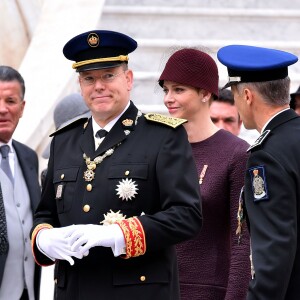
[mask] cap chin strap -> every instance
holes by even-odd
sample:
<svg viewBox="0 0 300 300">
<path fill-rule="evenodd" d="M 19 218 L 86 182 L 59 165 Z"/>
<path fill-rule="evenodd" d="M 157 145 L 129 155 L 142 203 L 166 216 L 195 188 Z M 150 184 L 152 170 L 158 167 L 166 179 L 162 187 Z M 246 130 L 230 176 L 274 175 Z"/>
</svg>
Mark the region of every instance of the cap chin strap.
<svg viewBox="0 0 300 300">
<path fill-rule="evenodd" d="M 128 61 L 129 59 L 128 55 L 119 55 L 121 56 L 111 57 L 100 58 L 94 59 L 81 61 L 79 62 L 73 63 L 72 68 L 75 69 L 82 66 L 95 63 L 104 62 L 122 61 Z"/>
</svg>

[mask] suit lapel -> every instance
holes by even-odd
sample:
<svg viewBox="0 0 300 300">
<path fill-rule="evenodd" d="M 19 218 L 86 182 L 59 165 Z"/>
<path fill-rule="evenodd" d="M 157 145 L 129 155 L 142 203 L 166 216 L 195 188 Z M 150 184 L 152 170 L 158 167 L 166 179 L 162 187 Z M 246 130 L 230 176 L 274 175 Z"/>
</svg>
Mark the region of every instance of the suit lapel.
<svg viewBox="0 0 300 300">
<path fill-rule="evenodd" d="M 18 142 L 14 140 L 12 142 L 14 148 L 16 152 L 17 157 L 27 186 L 33 211 L 36 207 L 39 201 L 40 200 L 36 198 L 36 181 L 31 179 L 36 178 L 36 170 L 37 166 L 35 166 L 31 163 L 32 161 L 28 151 L 25 151 L 26 148 L 22 147 L 22 145 Z"/>
</svg>

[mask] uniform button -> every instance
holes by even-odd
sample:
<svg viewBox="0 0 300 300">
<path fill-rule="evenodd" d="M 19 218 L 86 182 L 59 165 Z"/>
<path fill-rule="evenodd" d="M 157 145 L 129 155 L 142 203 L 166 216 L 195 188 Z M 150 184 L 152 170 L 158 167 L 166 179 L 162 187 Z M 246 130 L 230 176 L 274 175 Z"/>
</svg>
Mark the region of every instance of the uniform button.
<svg viewBox="0 0 300 300">
<path fill-rule="evenodd" d="M 89 212 L 90 210 L 90 206 L 88 205 L 84 205 L 83 210 L 85 212 Z"/>
<path fill-rule="evenodd" d="M 144 282 L 146 279 L 146 277 L 145 276 L 141 276 L 140 279 L 140 281 Z"/>
<path fill-rule="evenodd" d="M 126 176 L 128 176 L 130 172 L 129 170 L 126 170 L 125 173 Z"/>
<path fill-rule="evenodd" d="M 91 192 L 89 191 L 91 191 L 93 187 L 92 188 L 92 184 L 88 184 L 86 187 L 87 191 Z"/>
<path fill-rule="evenodd" d="M 15 206 L 20 207 L 20 203 L 16 203 L 18 204 Z"/>
<path fill-rule="evenodd" d="M 24 259 L 25 263 L 26 262 L 28 258 L 26 256 Z"/>
<path fill-rule="evenodd" d="M 61 174 L 60 178 L 63 179 L 64 179 L 65 175 L 63 174 Z"/>
<path fill-rule="evenodd" d="M 28 240 L 26 239 L 28 238 L 25 238 L 25 242 L 26 244 Z"/>
</svg>

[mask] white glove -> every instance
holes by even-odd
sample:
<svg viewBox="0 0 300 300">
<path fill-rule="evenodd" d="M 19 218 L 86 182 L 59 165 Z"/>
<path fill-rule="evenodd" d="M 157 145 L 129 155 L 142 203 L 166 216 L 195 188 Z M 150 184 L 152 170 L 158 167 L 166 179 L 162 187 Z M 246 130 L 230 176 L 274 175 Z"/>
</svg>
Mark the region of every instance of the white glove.
<svg viewBox="0 0 300 300">
<path fill-rule="evenodd" d="M 72 265 L 74 264 L 73 256 L 79 259 L 88 254 L 88 253 L 81 251 L 76 252 L 71 250 L 71 248 L 68 243 L 67 239 L 76 229 L 75 225 L 65 227 L 46 229 L 42 229 L 38 234 L 36 238 L 36 243 L 39 250 L 44 254 L 54 261 L 55 259 L 66 260 Z"/>
<path fill-rule="evenodd" d="M 89 249 L 96 246 L 111 247 L 113 252 L 115 256 L 117 256 L 124 253 L 125 243 L 123 233 L 120 227 L 116 224 L 108 225 L 109 226 L 87 224 L 89 225 L 74 225 L 76 228 L 69 237 L 68 240 L 72 252 L 80 252 L 86 254 Z"/>
</svg>

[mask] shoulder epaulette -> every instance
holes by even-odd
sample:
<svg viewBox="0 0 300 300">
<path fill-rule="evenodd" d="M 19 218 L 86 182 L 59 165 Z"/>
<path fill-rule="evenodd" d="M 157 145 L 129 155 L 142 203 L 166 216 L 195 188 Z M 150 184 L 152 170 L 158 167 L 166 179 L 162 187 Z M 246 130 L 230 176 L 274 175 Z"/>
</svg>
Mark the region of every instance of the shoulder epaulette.
<svg viewBox="0 0 300 300">
<path fill-rule="evenodd" d="M 179 118 L 172 117 L 156 113 L 147 113 L 146 115 L 145 113 L 145 118 L 150 121 L 151 121 L 164 124 L 171 127 L 175 128 L 182 124 L 187 122 L 187 120 Z"/>
<path fill-rule="evenodd" d="M 66 125 L 61 128 L 60 128 L 54 132 L 50 134 L 50 137 L 55 135 L 61 132 L 74 127 L 79 125 L 82 124 L 83 128 L 84 129 L 85 129 L 88 123 L 89 118 L 85 117 L 86 118 L 81 118 L 74 121 Z"/>
<path fill-rule="evenodd" d="M 256 140 L 247 150 L 247 152 L 248 152 L 254 148 L 262 144 L 263 142 L 264 141 L 271 131 L 272 130 L 267 130 L 263 132 Z"/>
</svg>

